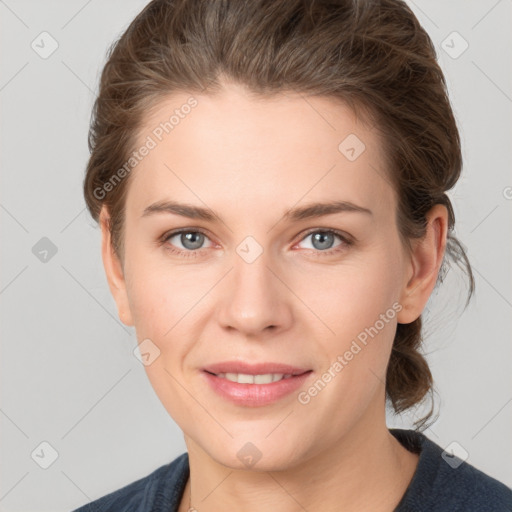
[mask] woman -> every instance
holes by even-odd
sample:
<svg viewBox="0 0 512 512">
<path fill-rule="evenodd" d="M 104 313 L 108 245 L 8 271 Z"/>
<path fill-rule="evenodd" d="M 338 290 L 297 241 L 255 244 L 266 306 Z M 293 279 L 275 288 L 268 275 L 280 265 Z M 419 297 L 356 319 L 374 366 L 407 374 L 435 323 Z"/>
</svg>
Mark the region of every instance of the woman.
<svg viewBox="0 0 512 512">
<path fill-rule="evenodd" d="M 466 267 L 472 292 L 473 279 L 466 253 L 453 234 L 455 218 L 447 192 L 459 179 L 462 163 L 459 135 L 432 42 L 406 4 L 399 0 L 363 1 L 250 0 L 154 0 L 139 14 L 112 49 L 104 69 L 89 138 L 91 153 L 84 185 L 87 206 L 102 230 L 102 255 L 108 282 L 123 323 L 134 326 L 147 375 L 162 404 L 183 431 L 188 451 L 164 467 L 78 510 L 157 511 L 279 510 L 368 511 L 512 510 L 512 491 L 503 484 L 447 453 L 421 433 L 430 415 L 420 419 L 415 430 L 387 429 L 385 418 L 386 401 L 399 413 L 423 402 L 432 391 L 432 376 L 421 352 L 421 314 L 449 258 Z"/>
</svg>

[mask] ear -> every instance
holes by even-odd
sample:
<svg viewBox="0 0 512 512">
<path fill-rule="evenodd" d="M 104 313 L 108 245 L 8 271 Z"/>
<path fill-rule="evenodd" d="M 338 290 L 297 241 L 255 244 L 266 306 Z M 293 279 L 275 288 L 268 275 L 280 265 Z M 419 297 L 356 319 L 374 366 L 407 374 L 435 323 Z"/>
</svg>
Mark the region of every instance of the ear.
<svg viewBox="0 0 512 512">
<path fill-rule="evenodd" d="M 117 306 L 119 318 L 125 325 L 134 326 L 133 322 L 127 294 L 123 267 L 119 258 L 115 253 L 112 243 L 109 226 L 110 222 L 110 217 L 107 209 L 104 204 L 101 209 L 99 219 L 102 235 L 102 255 L 103 263 L 109 287 Z"/>
<path fill-rule="evenodd" d="M 437 204 L 427 213 L 427 223 L 426 232 L 423 238 L 412 241 L 412 252 L 410 256 L 410 268 L 407 282 L 402 290 L 400 301 L 403 308 L 397 315 L 398 323 L 408 324 L 416 320 L 421 314 L 435 286 L 444 255 L 446 246 L 448 225 L 448 213 L 445 205 Z"/>
</svg>

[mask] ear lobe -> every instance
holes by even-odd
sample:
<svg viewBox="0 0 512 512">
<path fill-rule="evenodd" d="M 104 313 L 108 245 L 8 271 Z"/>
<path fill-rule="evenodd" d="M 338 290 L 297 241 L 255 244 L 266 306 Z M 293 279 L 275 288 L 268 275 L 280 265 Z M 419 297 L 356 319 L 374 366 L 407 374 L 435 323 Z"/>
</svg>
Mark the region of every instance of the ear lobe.
<svg viewBox="0 0 512 512">
<path fill-rule="evenodd" d="M 397 316 L 398 323 L 408 324 L 416 320 L 421 314 L 435 286 L 444 255 L 446 246 L 448 221 L 448 213 L 445 205 L 437 204 L 427 213 L 427 226 L 425 236 L 420 240 L 412 240 L 411 264 L 412 270 L 409 279 L 402 291 L 400 302 L 403 308 Z"/>
<path fill-rule="evenodd" d="M 116 303 L 120 320 L 127 326 L 134 326 L 133 321 L 129 305 L 123 268 L 121 263 L 113 248 L 110 231 L 110 218 L 107 208 L 103 205 L 100 213 L 99 220 L 102 236 L 102 259 L 108 284 L 112 295 Z"/>
</svg>

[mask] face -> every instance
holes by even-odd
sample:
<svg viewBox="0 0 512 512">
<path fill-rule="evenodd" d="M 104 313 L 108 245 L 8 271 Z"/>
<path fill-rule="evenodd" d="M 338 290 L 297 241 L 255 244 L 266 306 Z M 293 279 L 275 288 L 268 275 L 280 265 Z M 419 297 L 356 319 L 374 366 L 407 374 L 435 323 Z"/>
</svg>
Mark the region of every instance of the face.
<svg viewBox="0 0 512 512">
<path fill-rule="evenodd" d="M 404 302 L 413 267 L 401 244 L 395 220 L 396 196 L 386 177 L 381 143 L 376 131 L 364 125 L 345 105 L 326 98 L 282 94 L 271 99 L 254 99 L 240 86 L 229 84 L 217 96 L 195 95 L 196 106 L 182 109 L 192 95 L 180 93 L 166 99 L 148 116 L 140 133 L 140 146 L 151 139 L 156 143 L 133 171 L 126 200 L 124 270 L 107 270 L 120 315 L 126 324 L 135 326 L 138 343 L 144 342 L 151 362 L 144 367 L 161 402 L 192 443 L 216 461 L 233 468 L 244 467 L 243 454 L 261 457 L 257 467 L 266 470 L 289 468 L 321 453 L 383 410 L 385 373 L 397 324 L 412 310 Z M 183 114 L 167 134 L 161 127 L 177 108 Z M 212 217 L 192 215 L 193 210 L 175 207 L 178 203 L 205 210 Z M 268 374 L 301 374 L 267 384 Z M 260 374 L 252 385 L 245 376 L 221 376 L 222 373 Z M 338 204 L 338 209 L 309 208 L 316 204 Z M 267 363 L 283 364 L 291 368 L 271 367 Z M 233 363 L 232 367 L 214 366 L 226 362 Z"/>
</svg>

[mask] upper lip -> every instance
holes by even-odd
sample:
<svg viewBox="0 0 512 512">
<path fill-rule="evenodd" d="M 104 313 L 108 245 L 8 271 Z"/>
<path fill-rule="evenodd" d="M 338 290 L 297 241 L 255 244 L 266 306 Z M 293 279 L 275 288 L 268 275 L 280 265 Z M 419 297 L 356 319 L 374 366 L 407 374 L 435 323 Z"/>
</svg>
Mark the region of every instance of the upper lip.
<svg viewBox="0 0 512 512">
<path fill-rule="evenodd" d="M 254 375 L 268 374 L 272 373 L 288 375 L 300 375 L 310 370 L 310 369 L 293 366 L 286 364 L 271 362 L 259 363 L 253 364 L 237 361 L 227 361 L 223 362 L 215 363 L 204 367 L 203 370 L 214 374 L 227 373 L 232 373 Z"/>
</svg>

